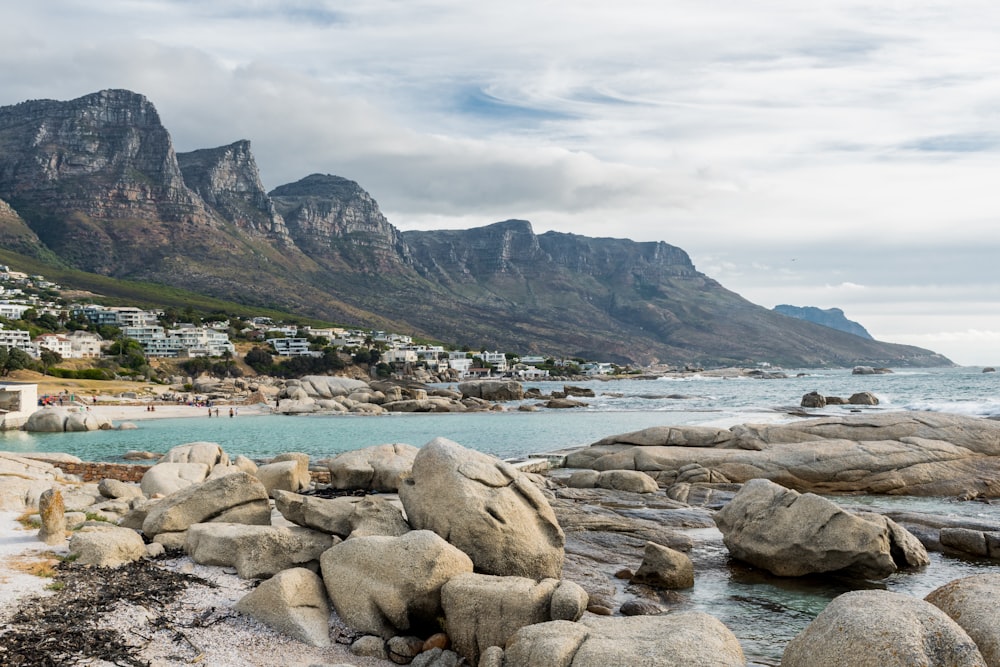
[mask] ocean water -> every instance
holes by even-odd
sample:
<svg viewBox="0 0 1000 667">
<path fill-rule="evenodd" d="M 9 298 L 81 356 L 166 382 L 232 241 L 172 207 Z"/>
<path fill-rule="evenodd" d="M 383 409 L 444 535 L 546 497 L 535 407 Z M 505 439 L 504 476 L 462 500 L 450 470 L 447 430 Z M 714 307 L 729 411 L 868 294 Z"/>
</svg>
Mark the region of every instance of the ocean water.
<svg viewBox="0 0 1000 667">
<path fill-rule="evenodd" d="M 385 442 L 405 442 L 419 446 L 440 435 L 467 446 L 508 459 L 591 443 L 606 436 L 657 425 L 702 424 L 728 425 L 746 421 L 790 419 L 788 409 L 798 406 L 803 394 L 813 391 L 845 397 L 868 390 L 880 399 L 879 407 L 827 407 L 816 414 L 845 414 L 853 410 L 872 411 L 901 410 L 951 412 L 981 417 L 1000 416 L 1000 373 L 982 373 L 980 368 L 898 370 L 888 375 L 854 376 L 848 371 L 788 371 L 788 379 L 725 379 L 697 376 L 673 379 L 574 382 L 596 391 L 585 409 L 463 414 L 398 414 L 376 417 L 352 416 L 241 416 L 233 419 L 200 417 L 138 421 L 138 430 L 56 434 L 0 433 L 0 450 L 66 452 L 91 460 L 116 460 L 127 450 L 165 451 L 174 445 L 195 441 L 218 442 L 229 453 L 264 459 L 286 451 L 300 451 L 318 457 Z M 832 578 L 779 579 L 731 561 L 716 529 L 688 531 L 697 543 L 691 554 L 696 566 L 696 587 L 676 594 L 672 609 L 706 611 L 723 621 L 738 636 L 751 665 L 778 665 L 785 645 L 838 594 L 861 587 L 882 588 L 921 597 L 947 581 L 981 572 L 1000 572 L 997 561 L 958 558 L 932 553 L 932 565 L 913 572 L 901 572 L 879 582 L 842 581 Z M 935 498 L 857 496 L 835 499 L 843 504 L 862 505 L 874 510 L 905 510 L 1000 521 L 1000 505 Z M 563 388 L 561 383 L 533 383 L 545 392 Z"/>
<path fill-rule="evenodd" d="M 677 379 L 590 381 L 575 384 L 593 389 L 596 397 L 583 399 L 589 407 L 569 410 L 544 410 L 534 413 L 516 412 L 517 403 L 509 404 L 511 411 L 485 413 L 299 416 L 273 415 L 217 419 L 201 418 L 138 420 L 138 430 L 48 434 L 0 432 L 0 450 L 69 453 L 88 460 L 116 460 L 129 450 L 165 451 L 178 444 L 196 441 L 218 442 L 228 453 L 262 460 L 283 452 L 298 451 L 321 457 L 376 444 L 399 442 L 420 446 L 440 435 L 465 445 L 506 459 L 592 443 L 604 437 L 656 425 L 705 424 L 728 424 L 763 419 L 780 420 L 810 391 L 845 397 L 867 390 L 879 397 L 880 406 L 864 410 L 919 410 L 942 411 L 985 417 L 1000 415 L 1000 373 L 982 373 L 980 368 L 953 368 L 949 369 L 901 370 L 885 375 L 855 376 L 848 370 L 788 370 L 788 379 L 723 379 L 696 375 Z M 854 407 L 830 406 L 816 414 L 845 414 Z M 562 383 L 529 383 L 547 393 L 562 388 Z"/>
</svg>

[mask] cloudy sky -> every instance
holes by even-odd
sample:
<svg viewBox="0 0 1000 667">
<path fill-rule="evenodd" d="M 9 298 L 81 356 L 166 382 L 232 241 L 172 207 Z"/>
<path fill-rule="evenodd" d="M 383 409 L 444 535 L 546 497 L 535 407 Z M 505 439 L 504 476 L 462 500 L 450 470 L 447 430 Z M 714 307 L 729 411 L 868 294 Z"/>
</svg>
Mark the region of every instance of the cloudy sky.
<svg viewBox="0 0 1000 667">
<path fill-rule="evenodd" d="M 1000 364 L 1000 168 L 1000 4 L 986 0 L 850 2 L 839 0 L 714 0 L 529 1 L 476 3 L 459 0 L 103 0 L 6 3 L 0 30 L 0 106 L 34 98 L 70 99 L 105 88 L 129 88 L 155 103 L 180 152 L 249 138 L 268 189 L 318 171 L 355 179 L 377 199 L 390 221 L 401 229 L 466 228 L 510 218 L 530 219 L 537 233 L 550 230 L 668 242 L 687 250 L 699 269 L 756 303 L 840 307 L 881 340 L 926 346 L 964 364 Z"/>
</svg>

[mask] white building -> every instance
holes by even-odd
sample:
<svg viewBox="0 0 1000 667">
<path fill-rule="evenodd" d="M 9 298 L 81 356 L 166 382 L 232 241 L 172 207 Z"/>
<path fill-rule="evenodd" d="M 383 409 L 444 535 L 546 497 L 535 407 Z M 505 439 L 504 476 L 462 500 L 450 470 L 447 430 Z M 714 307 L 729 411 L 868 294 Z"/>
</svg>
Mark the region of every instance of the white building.
<svg viewBox="0 0 1000 667">
<path fill-rule="evenodd" d="M 235 355 L 235 347 L 230 341 L 227 333 L 206 327 L 183 326 L 167 332 L 167 337 L 179 341 L 180 348 L 187 350 L 187 354 L 192 357 L 207 356 L 213 357 L 222 356 L 227 352 Z"/>
<path fill-rule="evenodd" d="M 6 302 L 2 302 L 0 305 L 0 317 L 12 320 L 20 320 L 25 312 L 33 307 L 30 305 Z"/>
<path fill-rule="evenodd" d="M 31 341 L 30 334 L 27 330 L 11 329 L 4 328 L 0 324 L 0 346 L 8 349 L 16 348 L 24 350 L 30 354 L 34 347 Z"/>
<path fill-rule="evenodd" d="M 475 353 L 473 357 L 481 359 L 484 364 L 490 364 L 496 372 L 501 373 L 506 372 L 508 368 L 507 360 L 505 354 L 497 351 L 492 352 L 487 352 Z"/>
<path fill-rule="evenodd" d="M 46 333 L 36 337 L 34 341 L 39 348 L 43 348 L 59 354 L 63 358 L 71 358 L 73 354 L 72 344 L 69 338 L 65 336 L 53 333 Z"/>
<path fill-rule="evenodd" d="M 466 358 L 463 353 L 463 356 L 455 358 L 450 358 L 447 362 L 448 367 L 456 371 L 461 375 L 466 375 L 472 367 L 472 359 Z"/>
<path fill-rule="evenodd" d="M 70 358 L 99 358 L 101 355 L 101 348 L 104 341 L 100 334 L 79 330 L 67 334 L 66 337 L 70 340 L 72 352 Z"/>
<path fill-rule="evenodd" d="M 390 348 L 381 353 L 380 360 L 389 363 L 416 363 L 418 360 L 418 355 L 416 351 L 404 348 Z"/>
<path fill-rule="evenodd" d="M 268 341 L 272 346 L 277 354 L 281 356 L 306 356 L 311 354 L 309 347 L 309 341 L 305 338 L 275 338 Z"/>
<path fill-rule="evenodd" d="M 30 415 L 37 410 L 38 406 L 37 384 L 25 383 L 2 383 L 0 387 L 0 430 L 8 430 L 17 429 L 24 425 Z"/>
</svg>

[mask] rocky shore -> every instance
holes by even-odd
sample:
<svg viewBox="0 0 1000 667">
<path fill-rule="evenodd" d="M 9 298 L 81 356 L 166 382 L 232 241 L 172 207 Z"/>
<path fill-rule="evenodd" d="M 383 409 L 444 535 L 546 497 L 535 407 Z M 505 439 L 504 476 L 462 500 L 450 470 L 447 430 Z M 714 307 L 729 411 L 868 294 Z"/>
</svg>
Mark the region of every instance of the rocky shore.
<svg viewBox="0 0 1000 667">
<path fill-rule="evenodd" d="M 848 509 L 814 493 L 855 492 L 957 497 L 986 506 L 999 495 L 1000 423 L 945 414 L 892 413 L 806 420 L 782 425 L 739 425 L 731 428 L 665 427 L 614 436 L 567 454 L 562 468 L 537 459 L 512 465 L 440 437 L 418 448 L 394 443 L 316 460 L 292 451 L 261 465 L 209 443 L 180 444 L 152 466 L 137 485 L 109 479 L 90 485 L 67 477 L 51 464 L 0 453 L 0 496 L 6 509 L 37 510 L 37 540 L 68 560 L 57 567 L 50 598 L 3 600 L 0 664 L 34 664 L 17 651 L 47 651 L 23 636 L 59 626 L 50 607 L 67 606 L 103 580 L 107 595 L 122 598 L 77 621 L 105 639 L 52 649 L 52 655 L 98 658 L 113 646 L 120 664 L 304 665 L 535 666 L 779 664 L 776 660 L 747 652 L 731 626 L 680 601 L 711 572 L 698 554 L 706 531 L 719 531 L 732 564 L 774 578 L 854 582 L 782 650 L 781 665 L 1000 665 L 1000 568 L 1000 522 L 902 512 L 890 515 Z M 980 558 L 983 573 L 951 582 L 922 598 L 881 590 L 875 582 L 902 572 L 932 567 L 931 552 Z M 172 572 L 184 580 L 160 586 L 176 592 L 144 599 L 134 582 L 157 580 L 153 570 Z"/>
</svg>

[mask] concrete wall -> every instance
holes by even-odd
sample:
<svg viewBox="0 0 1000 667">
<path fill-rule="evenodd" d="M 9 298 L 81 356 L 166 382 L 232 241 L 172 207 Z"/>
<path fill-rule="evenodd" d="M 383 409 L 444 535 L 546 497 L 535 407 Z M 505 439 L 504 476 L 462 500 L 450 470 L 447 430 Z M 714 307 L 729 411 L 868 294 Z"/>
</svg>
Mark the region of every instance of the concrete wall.
<svg viewBox="0 0 1000 667">
<path fill-rule="evenodd" d="M 0 430 L 10 430 L 17 429 L 24 425 L 30 415 L 38 409 L 38 385 L 33 383 L 2 383 L 0 387 Z"/>
</svg>

